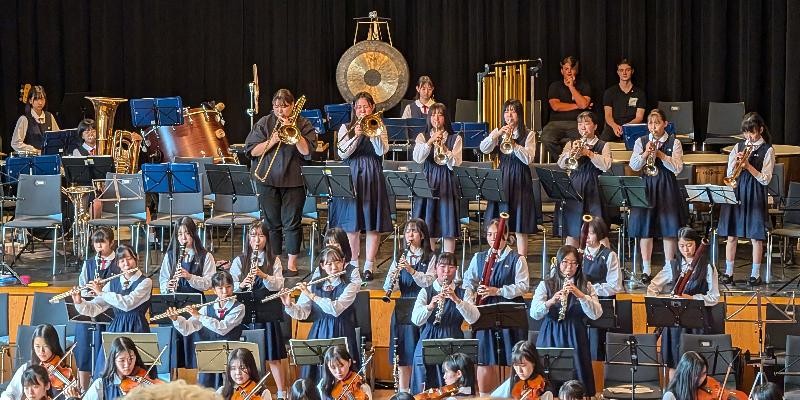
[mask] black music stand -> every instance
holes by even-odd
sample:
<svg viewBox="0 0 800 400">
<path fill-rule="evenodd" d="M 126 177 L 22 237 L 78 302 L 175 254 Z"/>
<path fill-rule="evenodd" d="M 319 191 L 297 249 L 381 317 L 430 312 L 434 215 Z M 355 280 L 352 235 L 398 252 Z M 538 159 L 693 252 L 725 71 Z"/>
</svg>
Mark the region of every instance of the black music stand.
<svg viewBox="0 0 800 400">
<path fill-rule="evenodd" d="M 643 177 L 637 176 L 604 176 L 602 175 L 598 177 L 598 186 L 600 190 L 601 198 L 604 204 L 611 207 L 623 208 L 622 226 L 621 233 L 623 243 L 627 237 L 627 228 L 629 224 L 630 208 L 635 207 L 649 208 L 650 206 Z M 631 277 L 628 281 L 631 288 L 644 285 L 636 276 L 636 265 L 635 256 L 632 262 L 633 270 L 629 272 L 625 266 L 626 260 L 625 246 L 624 244 L 620 246 L 621 265 L 623 272 Z M 634 257 L 636 253 L 636 246 L 634 246 Z"/>
<path fill-rule="evenodd" d="M 387 171 L 384 171 L 386 181 L 387 191 L 389 196 L 400 197 L 407 197 L 411 203 L 411 213 L 413 216 L 413 198 L 418 197 L 431 199 L 436 198 L 424 172 L 420 171 Z"/>
<path fill-rule="evenodd" d="M 630 366 L 631 376 L 631 381 L 630 386 L 624 385 L 604 388 L 612 393 L 621 392 L 625 390 L 630 390 L 631 400 L 635 400 L 637 392 L 637 387 L 635 375 L 639 365 L 640 366 L 663 368 L 664 364 L 650 356 L 648 352 L 639 353 L 639 348 L 645 347 L 653 349 L 653 353 L 657 359 L 658 355 L 655 352 L 658 346 L 643 345 L 638 343 L 636 336 L 632 334 L 625 339 L 625 343 L 606 343 L 609 345 L 624 345 L 614 354 L 607 358 L 609 360 L 615 360 L 627 349 L 630 353 L 630 357 L 629 361 L 605 361 L 609 365 L 621 365 Z M 640 355 L 643 355 L 649 359 L 649 362 L 642 363 L 639 359 Z M 642 395 L 647 390 L 653 390 L 645 385 L 641 390 Z"/>
<path fill-rule="evenodd" d="M 350 167 L 341 163 L 333 163 L 323 166 L 302 166 L 301 171 L 306 191 L 306 196 L 324 199 L 328 210 L 326 225 L 326 230 L 330 225 L 330 217 L 331 203 L 335 198 L 346 199 L 355 199 L 356 195 L 354 185 L 352 179 Z M 311 250 L 310 264 L 313 268 L 315 257 L 316 221 L 312 227 L 312 234 L 310 246 Z"/>
<path fill-rule="evenodd" d="M 506 193 L 503 187 L 502 180 L 502 171 L 488 168 L 458 167 L 454 167 L 453 170 L 459 183 L 461 198 L 477 201 L 479 206 L 482 200 L 497 203 L 498 210 L 500 203 L 507 203 Z M 477 218 L 478 224 L 478 231 L 482 232 L 483 216 L 479 209 Z M 480 252 L 483 238 L 482 234 L 478 233 L 478 250 Z"/>
<path fill-rule="evenodd" d="M 217 195 L 228 195 L 232 197 L 232 203 L 235 204 L 237 200 L 237 196 L 254 196 L 256 195 L 248 168 L 244 165 L 228 164 L 205 164 L 206 175 L 211 193 Z M 234 239 L 235 225 L 234 225 L 236 213 L 230 212 L 231 231 L 232 229 L 230 245 L 231 254 L 234 254 Z"/>
<path fill-rule="evenodd" d="M 89 345 L 91 353 L 91 371 L 94 371 L 95 367 L 97 352 L 94 339 L 95 332 L 99 331 L 100 326 L 106 326 L 110 324 L 113 319 L 113 312 L 111 307 L 95 317 L 90 317 L 79 313 L 72 302 L 65 302 L 69 322 L 88 325 L 89 332 L 91 339 Z M 85 300 L 89 300 L 89 298 L 84 298 Z"/>
<path fill-rule="evenodd" d="M 546 377 L 555 387 L 560 387 L 563 382 L 574 379 L 575 376 L 573 348 L 540 347 L 536 349 Z"/>
<path fill-rule="evenodd" d="M 612 298 L 601 298 L 599 300 L 602 310 L 601 316 L 597 320 L 587 319 L 587 326 L 600 329 L 611 330 L 619 328 L 619 321 L 615 305 L 616 299 Z"/>
<path fill-rule="evenodd" d="M 275 322 L 284 321 L 284 316 L 282 303 L 278 299 L 264 303 L 261 300 L 265 297 L 276 292 L 270 292 L 264 286 L 247 291 L 242 291 L 234 293 L 238 301 L 245 305 L 245 310 L 243 324 L 249 318 L 251 329 L 255 329 L 255 323 Z"/>
<path fill-rule="evenodd" d="M 440 365 L 445 361 L 452 357 L 454 353 L 462 353 L 474 360 L 478 359 L 478 339 L 451 339 L 422 339 L 423 364 L 428 365 Z"/>
<path fill-rule="evenodd" d="M 416 298 L 406 298 L 400 297 L 395 299 L 395 305 L 394 309 L 395 317 L 395 323 L 398 325 L 412 325 L 411 317 L 415 306 Z"/>
<path fill-rule="evenodd" d="M 572 181 L 565 171 L 549 169 L 540 167 L 535 167 L 536 172 L 542 186 L 548 196 L 552 199 L 558 201 L 558 231 L 563 240 L 566 236 L 564 230 L 564 206 L 567 200 L 571 200 L 583 203 L 583 197 L 575 189 L 572 185 Z"/>
<path fill-rule="evenodd" d="M 151 297 L 151 302 L 150 311 L 151 315 L 155 315 L 165 313 L 169 307 L 174 307 L 178 309 L 190 305 L 202 304 L 203 300 L 203 294 L 199 293 L 174 293 L 162 294 L 153 294 Z M 172 321 L 165 317 L 159 325 L 172 325 Z"/>
<path fill-rule="evenodd" d="M 501 350 L 502 346 L 500 336 L 500 330 L 505 329 L 519 330 L 520 332 L 527 331 L 528 325 L 528 320 L 527 311 L 525 303 L 506 302 L 497 303 L 477 306 L 480 313 L 479 319 L 471 325 L 472 331 L 487 330 L 492 330 L 494 334 L 496 353 L 496 358 L 500 363 Z M 504 371 L 498 363 L 498 369 L 500 372 L 501 381 L 505 380 Z M 511 354 L 506 354 L 507 359 L 511 360 Z"/>
<path fill-rule="evenodd" d="M 290 353 L 292 357 L 293 364 L 298 366 L 315 365 L 319 368 L 319 377 L 323 376 L 324 368 L 326 368 L 324 361 L 324 353 L 330 346 L 341 345 L 347 347 L 347 339 L 342 337 L 327 339 L 310 339 L 306 340 L 290 339 Z M 353 354 L 352 351 L 358 351 L 358 349 L 348 349 L 348 353 Z"/>
<path fill-rule="evenodd" d="M 82 145 L 82 139 L 78 134 L 78 129 L 67 129 L 65 130 L 44 132 L 42 151 L 42 155 L 54 155 L 71 156 L 73 150 Z"/>
<path fill-rule="evenodd" d="M 705 306 L 703 300 L 691 299 L 682 297 L 660 296 L 645 296 L 646 316 L 646 322 L 648 326 L 664 328 L 677 327 L 688 329 L 694 329 L 703 328 L 705 320 L 704 313 Z"/>
<path fill-rule="evenodd" d="M 686 185 L 687 198 L 687 202 L 708 203 L 710 208 L 709 215 L 710 220 L 709 225 L 711 241 L 711 265 L 717 270 L 716 261 L 718 257 L 717 231 L 713 222 L 714 218 L 714 206 L 718 204 L 726 204 L 733 205 L 740 204 L 733 189 L 724 185 L 703 184 L 701 185 Z M 767 275 L 767 283 L 769 283 L 769 275 Z"/>
<path fill-rule="evenodd" d="M 62 161 L 66 180 L 69 185 L 80 186 L 92 186 L 93 180 L 100 179 L 104 179 L 108 173 L 115 173 L 115 166 L 113 157 L 109 155 L 99 155 L 95 156 L 68 156 L 62 157 Z"/>
</svg>

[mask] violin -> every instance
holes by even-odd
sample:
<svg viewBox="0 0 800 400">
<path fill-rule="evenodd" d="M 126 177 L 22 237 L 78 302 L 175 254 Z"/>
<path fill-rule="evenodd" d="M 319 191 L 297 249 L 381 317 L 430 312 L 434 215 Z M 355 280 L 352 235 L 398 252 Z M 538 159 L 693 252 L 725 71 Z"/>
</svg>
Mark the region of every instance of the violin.
<svg viewBox="0 0 800 400">
<path fill-rule="evenodd" d="M 335 384 L 331 392 L 331 397 L 335 400 L 369 400 L 368 395 L 363 391 L 361 387 L 364 382 L 363 378 L 359 373 L 351 372 L 349 376 Z"/>
<path fill-rule="evenodd" d="M 257 383 L 250 379 L 245 385 L 239 386 L 235 389 L 231 397 L 231 400 L 246 400 L 244 399 L 253 400 L 262 400 L 262 397 L 259 395 L 251 394 L 256 390 Z"/>
<path fill-rule="evenodd" d="M 738 390 L 730 390 L 723 387 L 717 380 L 710 376 L 706 377 L 706 384 L 697 389 L 697 400 L 748 400 L 748 394 Z"/>
<path fill-rule="evenodd" d="M 63 360 L 67 357 L 66 353 L 64 357 L 55 355 L 48 361 L 41 362 L 41 365 L 47 369 L 49 373 L 50 383 L 53 388 L 60 391 L 64 389 L 66 386 L 71 384 L 73 380 L 72 375 L 72 369 L 61 365 Z"/>
<path fill-rule="evenodd" d="M 452 396 L 459 392 L 461 388 L 461 382 L 457 382 L 450 385 L 446 385 L 442 387 L 429 389 L 418 394 L 414 396 L 414 400 L 439 400 L 447 398 Z"/>
<path fill-rule="evenodd" d="M 511 397 L 516 400 L 538 400 L 540 395 L 544 392 L 546 385 L 545 379 L 540 375 L 538 375 L 532 379 L 521 380 L 514 384 L 511 390 Z"/>
<path fill-rule="evenodd" d="M 140 367 L 136 367 L 132 374 L 124 378 L 119 385 L 119 389 L 124 395 L 127 394 L 132 390 L 141 385 L 145 386 L 165 383 L 164 381 L 157 378 L 149 378 L 149 370 L 145 370 Z"/>
</svg>

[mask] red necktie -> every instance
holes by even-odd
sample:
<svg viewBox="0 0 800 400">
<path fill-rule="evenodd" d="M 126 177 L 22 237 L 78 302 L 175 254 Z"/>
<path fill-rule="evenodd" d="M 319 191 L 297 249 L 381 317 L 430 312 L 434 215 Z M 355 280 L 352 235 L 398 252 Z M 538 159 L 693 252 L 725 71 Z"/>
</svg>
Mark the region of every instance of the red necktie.
<svg viewBox="0 0 800 400">
<path fill-rule="evenodd" d="M 100 265 L 100 269 L 101 271 L 105 269 L 106 261 L 106 260 L 101 258 Z"/>
<path fill-rule="evenodd" d="M 423 114 L 427 114 L 428 112 L 428 106 L 424 105 L 422 107 L 422 112 Z"/>
<path fill-rule="evenodd" d="M 226 310 L 224 307 L 218 310 L 219 316 L 220 319 L 224 318 L 224 317 Z"/>
</svg>

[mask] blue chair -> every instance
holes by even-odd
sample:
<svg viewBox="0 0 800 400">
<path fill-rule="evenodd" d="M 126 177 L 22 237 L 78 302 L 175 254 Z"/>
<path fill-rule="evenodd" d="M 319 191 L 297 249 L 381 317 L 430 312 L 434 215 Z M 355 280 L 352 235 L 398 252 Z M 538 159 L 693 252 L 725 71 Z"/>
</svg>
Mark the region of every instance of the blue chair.
<svg viewBox="0 0 800 400">
<path fill-rule="evenodd" d="M 30 325 L 35 326 L 43 324 L 49 324 L 57 327 L 61 326 L 65 328 L 64 344 L 68 347 L 74 343 L 75 337 L 74 325 L 69 319 L 66 307 L 66 303 L 60 302 L 53 304 L 48 301 L 56 294 L 52 293 L 34 292 L 31 316 Z"/>
<path fill-rule="evenodd" d="M 0 312 L 4 312 L 5 317 L 0 317 L 0 377 L 4 376 L 5 372 L 5 354 L 9 351 L 10 347 L 8 308 L 8 293 L 0 293 Z"/>
<path fill-rule="evenodd" d="M 172 328 L 171 324 L 166 326 L 150 327 L 151 333 L 156 333 L 158 342 L 160 348 L 163 348 L 171 344 L 170 340 L 171 338 Z M 158 378 L 167 381 L 171 380 L 170 357 L 169 351 L 165 351 L 160 358 L 160 365 L 156 366 Z"/>
<path fill-rule="evenodd" d="M 16 343 L 16 351 L 14 361 L 14 368 L 16 369 L 29 361 L 32 353 L 32 335 L 37 326 L 35 325 L 20 325 L 17 330 Z M 65 352 L 67 348 L 65 339 L 66 335 L 66 327 L 63 325 L 53 325 L 58 335 L 60 344 Z"/>
<path fill-rule="evenodd" d="M 322 110 L 318 109 L 305 109 L 301 111 L 300 115 L 305 118 L 309 120 L 316 131 L 317 135 L 321 135 L 326 133 L 325 120 Z"/>
</svg>

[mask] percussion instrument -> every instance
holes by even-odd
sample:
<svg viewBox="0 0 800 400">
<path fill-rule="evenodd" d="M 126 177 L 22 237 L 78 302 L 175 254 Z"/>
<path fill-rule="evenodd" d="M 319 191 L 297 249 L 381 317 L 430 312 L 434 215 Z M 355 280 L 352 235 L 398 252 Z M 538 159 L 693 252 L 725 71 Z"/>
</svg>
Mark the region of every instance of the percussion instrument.
<svg viewBox="0 0 800 400">
<path fill-rule="evenodd" d="M 233 157 L 230 152 L 226 134 L 223 128 L 224 122 L 221 112 L 221 108 L 218 103 L 217 108 L 209 108 L 205 106 L 197 108 L 185 108 L 183 112 L 184 120 L 183 124 L 175 126 L 163 126 L 155 127 L 145 133 L 145 144 L 150 158 L 157 162 L 166 162 L 171 161 L 178 157 L 213 157 L 215 163 L 232 162 Z"/>
</svg>

